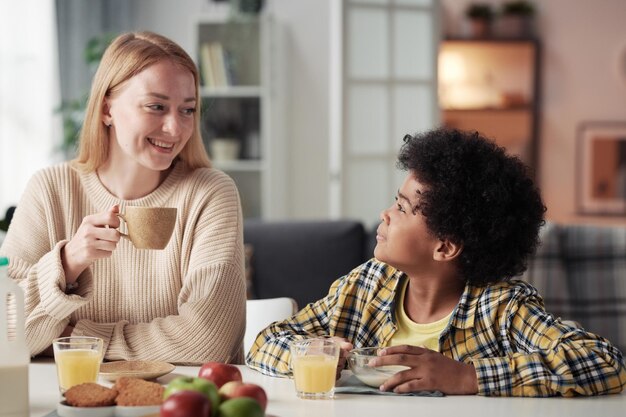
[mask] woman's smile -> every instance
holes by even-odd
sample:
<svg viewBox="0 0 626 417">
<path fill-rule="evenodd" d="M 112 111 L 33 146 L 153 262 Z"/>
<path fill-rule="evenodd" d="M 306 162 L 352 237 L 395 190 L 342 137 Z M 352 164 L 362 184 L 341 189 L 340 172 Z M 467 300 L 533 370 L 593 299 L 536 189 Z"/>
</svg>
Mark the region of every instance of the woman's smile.
<svg viewBox="0 0 626 417">
<path fill-rule="evenodd" d="M 156 139 L 151 138 L 147 138 L 147 140 L 157 151 L 166 153 L 170 153 L 173 151 L 175 144 L 170 142 L 167 142 Z"/>
</svg>

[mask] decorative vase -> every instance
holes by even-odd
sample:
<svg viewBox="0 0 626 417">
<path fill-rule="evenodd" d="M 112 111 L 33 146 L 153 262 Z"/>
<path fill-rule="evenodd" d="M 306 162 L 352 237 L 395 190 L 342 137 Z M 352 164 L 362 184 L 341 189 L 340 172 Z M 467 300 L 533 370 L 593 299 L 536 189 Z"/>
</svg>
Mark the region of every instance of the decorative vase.
<svg viewBox="0 0 626 417">
<path fill-rule="evenodd" d="M 240 151 L 241 145 L 240 141 L 234 138 L 213 138 L 210 143 L 210 152 L 211 156 L 214 161 L 232 161 L 238 159 Z"/>
<path fill-rule="evenodd" d="M 533 26 L 534 20 L 532 16 L 518 15 L 508 15 L 504 14 L 500 19 L 498 32 L 501 37 L 508 38 L 532 38 L 534 34 Z"/>
<path fill-rule="evenodd" d="M 256 15 L 260 13 L 263 8 L 264 4 L 264 0 L 231 0 L 232 3 L 236 11 L 241 14 L 248 15 Z"/>
<path fill-rule="evenodd" d="M 469 19 L 469 32 L 471 38 L 487 38 L 491 36 L 491 20 L 478 18 Z"/>
</svg>

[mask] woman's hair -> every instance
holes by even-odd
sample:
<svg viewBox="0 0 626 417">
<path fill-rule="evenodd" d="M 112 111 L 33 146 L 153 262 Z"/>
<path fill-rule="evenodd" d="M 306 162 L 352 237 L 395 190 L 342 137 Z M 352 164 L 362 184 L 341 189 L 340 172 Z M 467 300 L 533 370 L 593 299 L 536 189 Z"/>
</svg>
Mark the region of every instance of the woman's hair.
<svg viewBox="0 0 626 417">
<path fill-rule="evenodd" d="M 192 169 L 210 166 L 210 161 L 202 140 L 199 123 L 201 102 L 198 94 L 199 86 L 199 76 L 197 68 L 191 58 L 179 45 L 167 38 L 151 32 L 133 32 L 118 35 L 106 49 L 93 80 L 80 135 L 78 156 L 75 160 L 79 167 L 86 171 L 94 171 L 105 162 L 109 154 L 109 130 L 103 123 L 103 108 L 105 99 L 121 87 L 123 83 L 156 63 L 168 60 L 189 71 L 194 76 L 196 96 L 195 126 L 190 139 L 177 157 L 182 160 Z"/>
<path fill-rule="evenodd" d="M 425 217 L 428 228 L 437 238 L 449 240 L 463 246 L 459 259 L 459 269 L 464 280 L 478 286 L 492 282 L 505 281 L 526 271 L 528 257 L 534 253 L 539 242 L 538 235 L 540 227 L 544 224 L 544 214 L 546 210 L 537 187 L 529 176 L 527 167 L 516 157 L 507 155 L 504 149 L 477 133 L 441 128 L 413 136 L 407 135 L 398 157 L 398 167 L 413 173 L 427 187 L 420 197 L 420 211 Z"/>
</svg>

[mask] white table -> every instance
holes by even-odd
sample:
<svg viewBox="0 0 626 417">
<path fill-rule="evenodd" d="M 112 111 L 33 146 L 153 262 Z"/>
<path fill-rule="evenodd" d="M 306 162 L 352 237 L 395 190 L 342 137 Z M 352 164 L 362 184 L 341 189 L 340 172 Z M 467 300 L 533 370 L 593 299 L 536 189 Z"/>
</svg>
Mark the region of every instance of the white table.
<svg viewBox="0 0 626 417">
<path fill-rule="evenodd" d="M 340 416 L 359 417 L 442 416 L 473 417 L 508 417 L 549 416 L 590 417 L 594 416 L 609 417 L 626 416 L 626 394 L 592 397 L 562 398 L 499 398 L 475 396 L 447 396 L 442 398 L 339 394 L 332 400 L 303 400 L 296 397 L 292 380 L 288 379 L 267 377 L 244 366 L 240 366 L 244 381 L 255 383 L 264 387 L 268 395 L 267 415 L 277 417 L 322 416 L 327 417 Z M 44 416 L 55 409 L 60 397 L 58 390 L 55 365 L 50 360 L 44 361 L 36 359 L 30 366 L 30 398 L 31 416 L 39 417 Z M 178 375 L 196 376 L 200 367 L 177 367 L 173 373 L 158 379 L 163 385 Z"/>
</svg>

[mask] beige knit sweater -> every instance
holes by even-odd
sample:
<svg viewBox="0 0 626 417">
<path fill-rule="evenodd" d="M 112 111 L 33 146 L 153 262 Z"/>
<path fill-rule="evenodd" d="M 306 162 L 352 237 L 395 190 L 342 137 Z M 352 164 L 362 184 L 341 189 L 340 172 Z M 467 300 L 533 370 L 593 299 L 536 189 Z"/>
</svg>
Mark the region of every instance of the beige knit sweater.
<svg viewBox="0 0 626 417">
<path fill-rule="evenodd" d="M 111 360 L 162 360 L 177 363 L 199 363 L 214 361 L 243 363 L 242 343 L 245 327 L 245 294 L 242 219 L 237 189 L 232 180 L 222 172 L 212 169 L 189 170 L 182 162 L 178 162 L 165 181 L 151 194 L 136 200 L 124 201 L 110 194 L 100 182 L 96 173 L 81 173 L 66 163 L 40 171 L 31 179 L 18 206 L 0 253 L 9 258 L 9 275 L 17 281 L 26 294 L 26 335 L 31 354 L 36 355 L 46 349 L 68 324 L 74 326 L 73 335 L 101 336 L 105 342 L 105 358 Z M 74 294 L 65 294 L 65 281 L 59 251 L 74 234 L 85 216 L 107 210 L 114 204 L 139 206 L 178 207 L 177 222 L 171 239 L 165 250 L 138 250 L 126 239 L 121 239 L 111 257 L 94 262 L 78 279 L 79 287 Z"/>
</svg>

